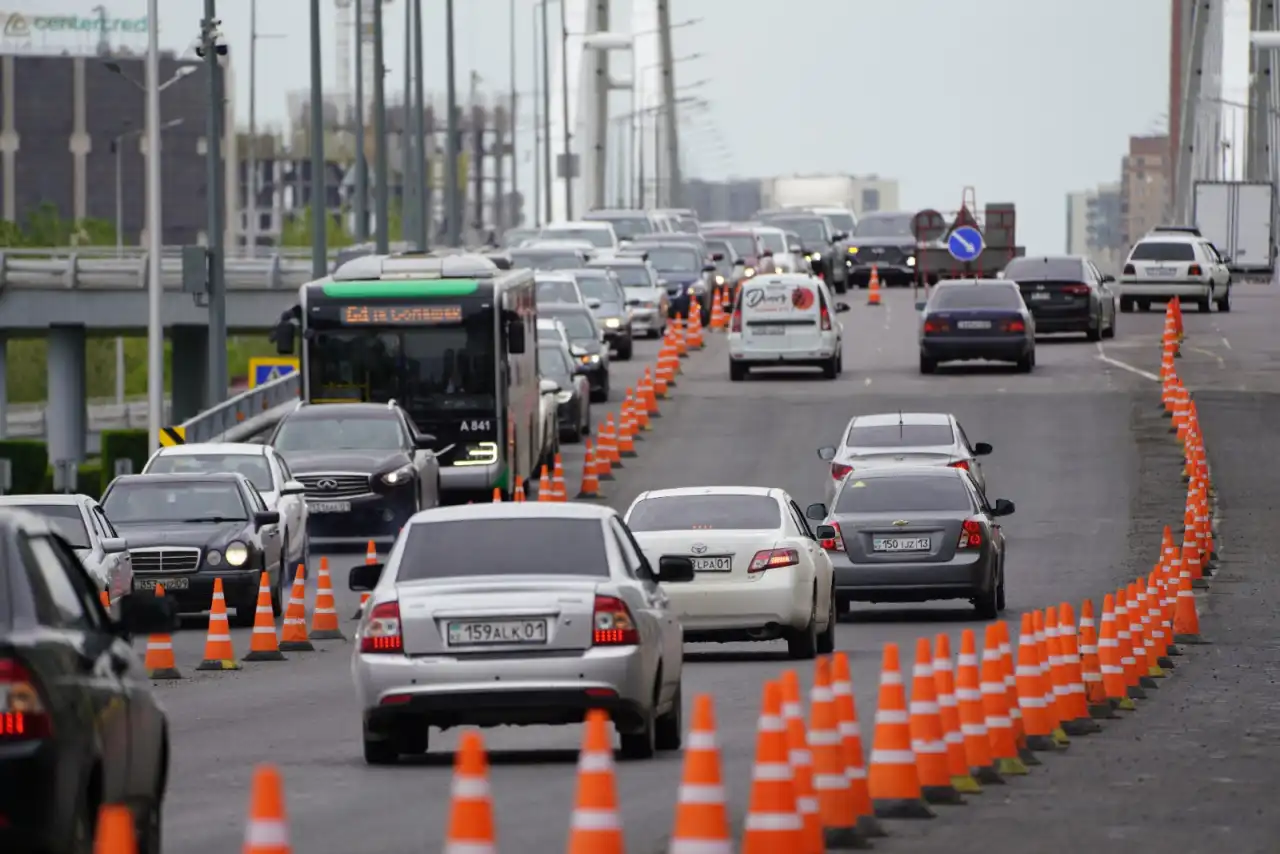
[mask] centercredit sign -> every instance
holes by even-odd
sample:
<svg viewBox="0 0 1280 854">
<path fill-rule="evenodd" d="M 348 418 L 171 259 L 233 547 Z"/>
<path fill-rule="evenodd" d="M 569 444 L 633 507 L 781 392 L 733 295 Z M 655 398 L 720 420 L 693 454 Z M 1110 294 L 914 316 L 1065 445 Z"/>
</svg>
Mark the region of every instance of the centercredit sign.
<svg viewBox="0 0 1280 854">
<path fill-rule="evenodd" d="M 0 20 L 4 21 L 0 31 L 6 39 L 24 39 L 36 36 L 83 33 L 88 34 L 110 33 L 131 34 L 142 34 L 147 32 L 147 16 L 124 18 L 94 15 L 60 14 L 33 14 L 22 12 L 0 12 Z"/>
</svg>

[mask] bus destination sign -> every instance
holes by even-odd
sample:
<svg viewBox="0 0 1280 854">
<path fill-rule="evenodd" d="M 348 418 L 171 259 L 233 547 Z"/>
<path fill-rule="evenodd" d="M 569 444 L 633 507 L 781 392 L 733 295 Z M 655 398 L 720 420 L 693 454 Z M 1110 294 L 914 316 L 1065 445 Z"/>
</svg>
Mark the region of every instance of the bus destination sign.
<svg viewBox="0 0 1280 854">
<path fill-rule="evenodd" d="M 461 322 L 463 318 L 462 305 L 367 305 L 342 305 L 341 310 L 341 321 L 343 325 L 353 326 L 358 325 L 441 325 Z"/>
</svg>

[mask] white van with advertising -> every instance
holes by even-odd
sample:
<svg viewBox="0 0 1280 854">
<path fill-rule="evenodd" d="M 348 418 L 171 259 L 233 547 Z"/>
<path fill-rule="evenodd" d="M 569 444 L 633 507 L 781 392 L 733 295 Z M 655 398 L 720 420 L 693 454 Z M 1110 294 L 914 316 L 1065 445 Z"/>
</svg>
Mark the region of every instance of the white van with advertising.
<svg viewBox="0 0 1280 854">
<path fill-rule="evenodd" d="M 805 274 L 782 274 L 778 275 L 759 275 L 742 283 L 731 317 L 729 340 L 731 381 L 742 381 L 752 368 L 809 366 L 821 368 L 824 379 L 835 379 L 842 371 L 843 325 L 833 316 L 851 310 L 847 304 L 835 301 L 831 291 L 822 279 Z"/>
</svg>

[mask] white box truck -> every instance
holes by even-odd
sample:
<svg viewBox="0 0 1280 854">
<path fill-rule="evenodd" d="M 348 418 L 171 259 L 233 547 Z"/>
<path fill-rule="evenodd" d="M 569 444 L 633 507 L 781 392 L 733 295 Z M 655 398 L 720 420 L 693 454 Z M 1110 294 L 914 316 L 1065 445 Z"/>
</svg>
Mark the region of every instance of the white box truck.
<svg viewBox="0 0 1280 854">
<path fill-rule="evenodd" d="M 1193 220 L 1203 236 L 1228 258 L 1228 268 L 1234 273 L 1250 275 L 1270 275 L 1274 269 L 1276 242 L 1274 214 L 1274 186 L 1266 182 L 1197 181 L 1194 188 Z"/>
</svg>

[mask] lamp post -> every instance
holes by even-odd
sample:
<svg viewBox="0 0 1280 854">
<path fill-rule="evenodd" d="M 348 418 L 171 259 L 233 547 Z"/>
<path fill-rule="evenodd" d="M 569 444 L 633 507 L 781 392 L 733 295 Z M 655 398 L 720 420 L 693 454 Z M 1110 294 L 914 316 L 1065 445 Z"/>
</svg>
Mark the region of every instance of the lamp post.
<svg viewBox="0 0 1280 854">
<path fill-rule="evenodd" d="M 446 211 L 447 243 L 448 247 L 457 247 L 460 241 L 462 214 L 458 187 L 459 130 L 456 83 L 454 0 L 446 0 L 446 75 L 447 79 L 446 106 L 447 110 L 446 133 L 446 159 L 444 175 Z"/>
<path fill-rule="evenodd" d="M 375 201 L 376 251 L 381 255 L 389 252 L 389 222 L 386 123 L 385 78 L 385 65 L 383 43 L 384 30 L 383 23 L 383 2 L 375 2 L 373 6 L 374 72 L 374 125 L 375 147 Z"/>
<path fill-rule="evenodd" d="M 541 0 L 540 7 L 541 14 L 542 54 L 542 135 L 544 224 L 550 224 L 553 219 L 553 179 L 551 149 L 552 144 L 550 131 L 551 123 L 550 114 L 551 110 L 549 33 L 548 0 Z"/>
<path fill-rule="evenodd" d="M 562 103 L 561 107 L 564 186 L 565 219 L 571 221 L 573 217 L 572 195 L 573 173 L 571 158 L 571 144 L 572 136 L 569 123 L 569 89 L 567 69 L 569 30 L 568 32 L 566 0 L 560 0 L 561 50 L 561 91 Z"/>
<path fill-rule="evenodd" d="M 311 0 L 309 13 L 310 57 L 310 169 L 311 173 L 310 190 L 310 204 L 312 252 L 312 277 L 319 279 L 327 273 L 327 187 L 324 148 L 322 49 L 320 0 Z"/>
<path fill-rule="evenodd" d="M 260 34 L 257 29 L 257 0 L 250 0 L 249 101 L 248 129 L 249 143 L 246 161 L 246 201 L 247 215 L 246 244 L 248 257 L 255 257 L 259 227 L 257 206 L 258 192 L 256 146 L 257 142 L 256 101 L 256 70 L 257 42 L 262 39 L 276 39 L 285 37 L 279 34 Z"/>
</svg>

